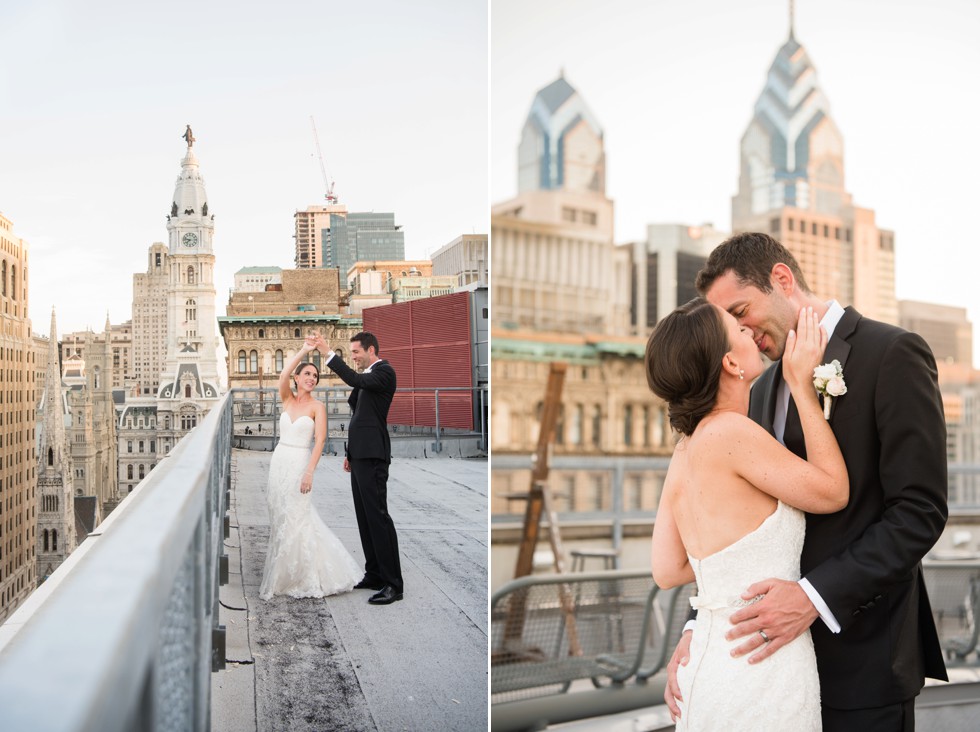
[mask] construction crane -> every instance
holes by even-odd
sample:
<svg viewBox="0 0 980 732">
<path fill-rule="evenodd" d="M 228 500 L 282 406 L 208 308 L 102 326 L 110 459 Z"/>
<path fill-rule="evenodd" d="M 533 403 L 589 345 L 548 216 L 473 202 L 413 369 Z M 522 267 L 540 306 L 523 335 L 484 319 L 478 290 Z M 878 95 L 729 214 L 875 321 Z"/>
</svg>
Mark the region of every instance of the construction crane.
<svg viewBox="0 0 980 732">
<path fill-rule="evenodd" d="M 334 183 L 328 179 L 318 138 L 318 134 L 312 114 L 310 118 L 313 131 L 314 140 L 325 187 L 325 198 L 328 204 L 337 204 L 337 197 L 334 193 Z"/>
</svg>

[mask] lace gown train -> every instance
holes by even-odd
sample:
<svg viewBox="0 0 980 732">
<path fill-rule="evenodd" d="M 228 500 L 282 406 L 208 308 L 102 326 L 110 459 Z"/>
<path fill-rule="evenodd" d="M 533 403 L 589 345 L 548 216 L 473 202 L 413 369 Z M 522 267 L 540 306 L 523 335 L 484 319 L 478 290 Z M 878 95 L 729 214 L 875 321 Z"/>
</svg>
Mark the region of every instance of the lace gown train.
<svg viewBox="0 0 980 732">
<path fill-rule="evenodd" d="M 821 725 L 817 666 L 809 631 L 758 664 L 748 664 L 747 657 L 733 658 L 729 652 L 745 639 L 732 642 L 725 639 L 730 615 L 746 603 L 740 596 L 748 586 L 762 579 L 773 577 L 796 581 L 800 576 L 799 560 L 805 532 L 805 519 L 802 512 L 780 502 L 773 513 L 757 528 L 729 546 L 701 560 L 689 557 L 697 579 L 698 595 L 690 601 L 699 612 L 692 639 L 689 664 L 678 669 L 678 681 L 683 699 L 677 730 L 724 730 L 728 732 L 747 730 L 791 730 L 795 732 L 820 731 Z"/>
<path fill-rule="evenodd" d="M 293 422 L 285 411 L 280 418 L 280 441 L 273 454 L 270 466 L 267 498 L 270 517 L 270 536 L 260 593 L 261 599 L 268 600 L 274 595 L 286 595 L 297 598 L 326 596 L 350 591 L 364 573 L 337 537 L 324 523 L 312 503 L 312 492 L 303 495 L 298 487 L 310 457 L 314 434 L 314 420 L 304 415 Z"/>
</svg>

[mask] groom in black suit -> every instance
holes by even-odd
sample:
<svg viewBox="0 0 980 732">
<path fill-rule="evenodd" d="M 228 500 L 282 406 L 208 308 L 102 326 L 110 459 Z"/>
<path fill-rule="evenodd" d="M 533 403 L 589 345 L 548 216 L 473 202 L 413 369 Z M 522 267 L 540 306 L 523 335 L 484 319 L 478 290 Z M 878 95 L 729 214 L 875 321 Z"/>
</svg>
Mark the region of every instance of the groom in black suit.
<svg viewBox="0 0 980 732">
<path fill-rule="evenodd" d="M 714 250 L 696 280 L 699 291 L 751 330 L 759 350 L 775 362 L 758 380 L 751 391 L 750 416 L 789 448 L 805 459 L 803 435 L 796 408 L 782 379 L 781 359 L 788 331 L 795 326 L 800 308 L 812 305 L 829 336 L 823 362 L 840 361 L 847 392 L 831 400 L 829 420 L 845 459 L 851 488 L 848 506 L 837 514 L 807 515 L 800 582 L 766 579 L 748 588 L 743 597 L 765 596 L 733 614 L 729 639 L 742 639 L 735 655 L 751 654 L 752 663 L 764 659 L 811 627 L 819 671 L 824 730 L 914 730 L 914 700 L 926 678 L 948 679 L 924 581 L 921 560 L 941 536 L 947 517 L 946 429 L 934 358 L 923 338 L 897 327 L 870 320 L 834 301 L 826 303 L 810 292 L 793 254 L 765 233 L 746 233 L 733 236 Z M 686 656 L 691 636 L 686 633 L 670 663 L 667 702 L 675 710 L 677 660 Z M 765 699 L 746 700 L 747 704 L 766 704 Z"/>
<path fill-rule="evenodd" d="M 350 472 L 355 510 L 362 546 L 366 561 L 365 575 L 355 588 L 377 590 L 367 601 L 378 606 L 403 599 L 403 585 L 395 527 L 387 508 L 387 482 L 391 457 L 391 445 L 387 427 L 387 416 L 396 388 L 396 374 L 391 365 L 378 357 L 379 346 L 377 338 L 372 333 L 360 332 L 351 338 L 351 358 L 363 373 L 358 373 L 345 364 L 332 350 L 327 349 L 322 338 L 317 335 L 319 345 L 327 354 L 327 365 L 347 384 L 353 388 L 348 401 L 353 413 L 349 424 L 344 470 Z"/>
</svg>

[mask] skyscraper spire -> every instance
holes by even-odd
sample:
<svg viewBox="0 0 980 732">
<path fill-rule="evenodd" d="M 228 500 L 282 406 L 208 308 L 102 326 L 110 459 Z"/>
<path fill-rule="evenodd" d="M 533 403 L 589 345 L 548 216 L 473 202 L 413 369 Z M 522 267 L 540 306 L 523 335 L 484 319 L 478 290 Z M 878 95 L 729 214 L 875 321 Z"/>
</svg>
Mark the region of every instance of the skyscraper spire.
<svg viewBox="0 0 980 732">
<path fill-rule="evenodd" d="M 791 40 L 795 40 L 795 0 L 789 0 L 789 37 Z"/>
</svg>

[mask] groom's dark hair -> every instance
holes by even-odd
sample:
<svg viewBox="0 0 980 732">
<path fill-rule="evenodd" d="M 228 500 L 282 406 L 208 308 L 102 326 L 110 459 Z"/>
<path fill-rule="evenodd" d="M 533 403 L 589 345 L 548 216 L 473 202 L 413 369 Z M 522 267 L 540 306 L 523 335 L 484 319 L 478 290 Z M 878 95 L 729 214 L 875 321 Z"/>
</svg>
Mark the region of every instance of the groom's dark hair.
<svg viewBox="0 0 980 732">
<path fill-rule="evenodd" d="M 779 263 L 785 264 L 792 271 L 798 287 L 806 293 L 811 293 L 801 269 L 792 253 L 771 236 L 760 232 L 746 232 L 733 235 L 713 250 L 703 268 L 698 272 L 695 285 L 699 293 L 705 295 L 717 279 L 732 270 L 740 285 L 745 286 L 752 285 L 767 294 L 772 291 L 771 276 L 773 267 Z"/>
<path fill-rule="evenodd" d="M 359 341 L 363 350 L 367 351 L 369 347 L 373 347 L 377 356 L 380 350 L 378 340 L 374 334 L 367 332 L 360 332 L 350 338 L 351 342 Z"/>
<path fill-rule="evenodd" d="M 648 340 L 645 357 L 646 373 L 649 387 L 658 396 L 667 402 L 669 420 L 672 427 L 683 435 L 691 435 L 699 423 L 713 408 L 717 402 L 723 359 L 731 347 L 721 311 L 703 298 L 696 298 L 675 310 L 658 323 Z"/>
</svg>

